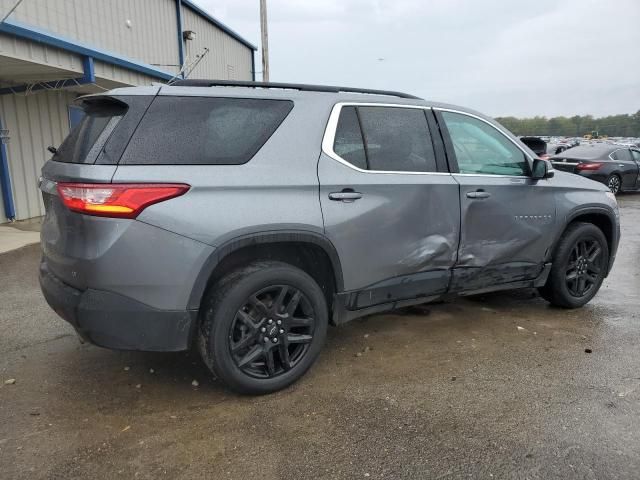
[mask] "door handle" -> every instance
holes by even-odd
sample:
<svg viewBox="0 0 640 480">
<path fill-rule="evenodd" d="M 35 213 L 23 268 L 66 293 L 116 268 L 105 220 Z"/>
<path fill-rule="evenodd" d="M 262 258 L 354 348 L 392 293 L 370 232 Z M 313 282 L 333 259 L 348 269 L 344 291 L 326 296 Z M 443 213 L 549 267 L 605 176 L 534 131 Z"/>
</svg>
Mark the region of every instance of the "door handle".
<svg viewBox="0 0 640 480">
<path fill-rule="evenodd" d="M 340 192 L 331 192 L 328 196 L 330 200 L 348 202 L 352 202 L 358 199 L 362 198 L 362 193 L 356 192 L 352 189 L 344 189 Z"/>
<path fill-rule="evenodd" d="M 618 164 L 619 167 L 625 167 L 625 164 Z"/>
<path fill-rule="evenodd" d="M 467 192 L 466 194 L 467 198 L 474 199 L 483 199 L 488 198 L 492 195 L 488 192 L 486 192 L 482 190 L 478 190 L 478 191 Z"/>
</svg>

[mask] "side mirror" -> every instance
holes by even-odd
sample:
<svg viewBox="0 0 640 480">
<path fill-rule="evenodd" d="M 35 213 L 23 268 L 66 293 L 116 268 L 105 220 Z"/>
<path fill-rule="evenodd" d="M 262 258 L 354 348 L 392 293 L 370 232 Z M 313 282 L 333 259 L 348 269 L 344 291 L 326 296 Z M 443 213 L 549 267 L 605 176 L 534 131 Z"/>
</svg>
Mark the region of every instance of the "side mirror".
<svg viewBox="0 0 640 480">
<path fill-rule="evenodd" d="M 534 159 L 533 163 L 532 172 L 532 178 L 537 180 L 544 179 L 552 178 L 555 172 L 554 171 L 552 165 L 549 161 L 540 159 Z"/>
</svg>

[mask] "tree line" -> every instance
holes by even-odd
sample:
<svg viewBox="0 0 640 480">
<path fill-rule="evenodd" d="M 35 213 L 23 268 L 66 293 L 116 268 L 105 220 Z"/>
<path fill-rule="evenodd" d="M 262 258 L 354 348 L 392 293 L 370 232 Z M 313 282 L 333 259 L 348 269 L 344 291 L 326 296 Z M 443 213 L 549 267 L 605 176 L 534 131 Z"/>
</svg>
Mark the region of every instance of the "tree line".
<svg viewBox="0 0 640 480">
<path fill-rule="evenodd" d="M 640 137 L 640 110 L 634 114 L 624 114 L 595 118 L 591 115 L 566 117 L 562 116 L 550 118 L 538 116 L 532 118 L 498 117 L 498 121 L 516 135 L 558 136 L 579 137 L 596 132 L 601 136 L 605 135 L 611 137 Z"/>
</svg>

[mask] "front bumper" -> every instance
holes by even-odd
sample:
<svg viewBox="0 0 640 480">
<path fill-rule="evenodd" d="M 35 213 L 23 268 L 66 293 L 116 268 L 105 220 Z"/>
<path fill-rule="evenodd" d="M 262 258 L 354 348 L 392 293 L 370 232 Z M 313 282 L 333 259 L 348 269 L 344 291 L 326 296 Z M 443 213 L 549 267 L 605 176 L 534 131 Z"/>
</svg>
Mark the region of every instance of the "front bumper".
<svg viewBox="0 0 640 480">
<path fill-rule="evenodd" d="M 80 336 L 89 342 L 102 347 L 121 350 L 158 351 L 182 351 L 190 348 L 194 327 L 197 322 L 197 310 L 170 311 L 159 310 L 122 295 L 105 291 L 89 289 L 83 291 L 74 288 L 64 283 L 49 271 L 44 260 L 40 265 L 39 280 L 45 299 L 55 312 L 74 327 Z"/>
</svg>

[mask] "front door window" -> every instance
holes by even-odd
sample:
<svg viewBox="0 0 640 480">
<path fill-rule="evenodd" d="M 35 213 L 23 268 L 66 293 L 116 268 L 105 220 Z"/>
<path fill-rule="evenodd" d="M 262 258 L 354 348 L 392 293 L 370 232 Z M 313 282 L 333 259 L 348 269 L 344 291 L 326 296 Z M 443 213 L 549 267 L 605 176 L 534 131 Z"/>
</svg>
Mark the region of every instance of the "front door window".
<svg viewBox="0 0 640 480">
<path fill-rule="evenodd" d="M 445 121 L 454 149 L 460 173 L 467 174 L 482 174 L 516 176 L 529 176 L 529 165 L 523 151 L 519 148 L 503 134 L 490 125 L 476 118 L 452 112 L 443 111 L 442 115 Z"/>
</svg>

